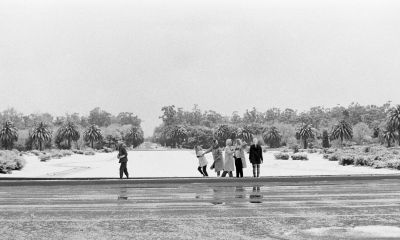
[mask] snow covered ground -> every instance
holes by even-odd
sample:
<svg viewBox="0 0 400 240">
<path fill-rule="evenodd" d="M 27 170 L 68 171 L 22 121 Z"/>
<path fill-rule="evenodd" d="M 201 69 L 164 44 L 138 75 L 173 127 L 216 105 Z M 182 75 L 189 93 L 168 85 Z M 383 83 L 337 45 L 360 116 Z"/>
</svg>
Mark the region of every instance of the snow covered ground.
<svg viewBox="0 0 400 240">
<path fill-rule="evenodd" d="M 118 177 L 119 173 L 119 165 L 116 156 L 116 152 L 112 153 L 98 153 L 94 156 L 74 155 L 60 159 L 52 159 L 46 162 L 40 162 L 36 156 L 25 156 L 27 163 L 25 167 L 20 171 L 15 171 L 11 174 L 0 175 L 0 177 L 108 177 Z M 197 177 L 201 175 L 197 172 L 198 161 L 193 151 L 177 150 L 169 151 L 133 151 L 129 152 L 128 170 L 130 173 L 131 177 Z M 341 166 L 336 162 L 331 162 L 325 159 L 319 154 L 308 154 L 309 161 L 275 160 L 272 152 L 268 152 L 264 154 L 264 162 L 261 166 L 261 176 L 327 175 L 371 174 L 400 174 L 400 171 L 388 169 L 375 169 L 367 167 L 345 166 Z M 248 167 L 244 170 L 244 176 L 252 176 L 252 171 L 250 163 L 248 163 Z M 208 172 L 211 177 L 216 176 L 215 172 L 208 168 Z M 210 164 L 212 163 L 212 158 L 211 154 L 207 154 L 206 156 Z"/>
</svg>

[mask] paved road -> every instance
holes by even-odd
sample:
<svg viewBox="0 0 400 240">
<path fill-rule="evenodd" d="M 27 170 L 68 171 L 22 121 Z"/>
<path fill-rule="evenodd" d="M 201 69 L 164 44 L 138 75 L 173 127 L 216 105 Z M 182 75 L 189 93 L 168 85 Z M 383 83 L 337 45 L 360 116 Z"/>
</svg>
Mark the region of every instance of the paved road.
<svg viewBox="0 0 400 240">
<path fill-rule="evenodd" d="M 89 183 L 85 184 L 62 183 L 58 184 L 13 184 L 9 186 L 0 186 L 0 239 L 400 239 L 400 179 L 343 180 L 294 181 L 273 182 L 262 179 L 253 183 L 249 180 L 242 182 L 233 181 L 189 180 L 185 182 L 163 181 L 135 183 L 114 180 L 108 184 L 106 180 L 98 184 Z"/>
</svg>

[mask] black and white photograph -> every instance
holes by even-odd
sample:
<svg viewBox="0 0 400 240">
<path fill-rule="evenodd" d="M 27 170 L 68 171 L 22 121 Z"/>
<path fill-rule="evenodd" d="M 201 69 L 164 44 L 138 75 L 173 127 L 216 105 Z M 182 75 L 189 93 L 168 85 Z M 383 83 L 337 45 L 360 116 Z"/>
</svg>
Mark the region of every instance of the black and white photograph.
<svg viewBox="0 0 400 240">
<path fill-rule="evenodd" d="M 396 0 L 0 0 L 0 239 L 5 240 L 257 240 L 354 240 L 400 240 L 400 1 Z"/>
</svg>

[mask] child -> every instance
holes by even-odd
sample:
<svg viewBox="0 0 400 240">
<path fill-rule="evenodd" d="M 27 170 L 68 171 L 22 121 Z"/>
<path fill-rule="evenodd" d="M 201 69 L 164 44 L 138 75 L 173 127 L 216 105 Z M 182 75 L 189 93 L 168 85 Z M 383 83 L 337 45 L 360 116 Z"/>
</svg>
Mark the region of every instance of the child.
<svg viewBox="0 0 400 240">
<path fill-rule="evenodd" d="M 243 177 L 243 168 L 246 168 L 246 161 L 245 157 L 244 148 L 246 145 L 242 143 L 243 142 L 239 139 L 237 139 L 235 143 L 235 151 L 234 155 L 236 172 L 236 178 Z"/>
<path fill-rule="evenodd" d="M 208 177 L 208 174 L 206 169 L 208 164 L 207 160 L 204 155 L 204 152 L 201 146 L 196 146 L 195 149 L 196 155 L 199 161 L 199 165 L 198 170 L 203 176 L 204 177 Z"/>
</svg>

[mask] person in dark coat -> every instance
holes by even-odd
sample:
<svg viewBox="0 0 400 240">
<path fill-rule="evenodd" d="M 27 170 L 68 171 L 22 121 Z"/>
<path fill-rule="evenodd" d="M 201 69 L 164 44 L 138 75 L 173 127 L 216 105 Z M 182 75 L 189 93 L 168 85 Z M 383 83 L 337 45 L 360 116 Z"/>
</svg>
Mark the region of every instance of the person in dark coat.
<svg viewBox="0 0 400 240">
<path fill-rule="evenodd" d="M 262 149 L 257 138 L 253 138 L 253 143 L 250 148 L 249 155 L 249 159 L 253 166 L 253 177 L 259 177 L 260 175 L 260 165 L 263 161 L 263 158 Z"/>
<path fill-rule="evenodd" d="M 124 144 L 122 143 L 121 143 L 118 148 L 118 152 L 119 151 L 117 158 L 118 157 L 120 165 L 120 179 L 122 179 L 124 173 L 126 176 L 126 178 L 129 178 L 129 174 L 127 168 L 127 163 L 128 159 L 127 157 L 128 153 L 127 152 Z"/>
</svg>

